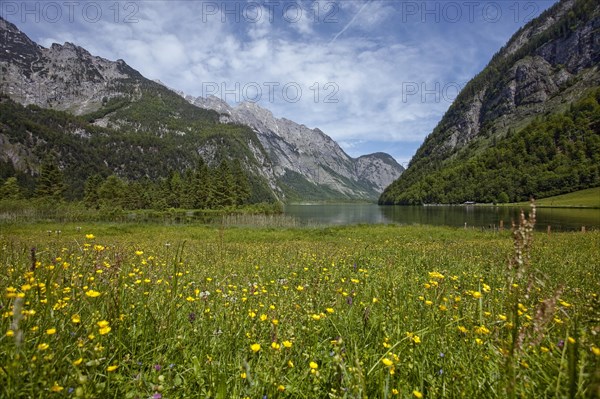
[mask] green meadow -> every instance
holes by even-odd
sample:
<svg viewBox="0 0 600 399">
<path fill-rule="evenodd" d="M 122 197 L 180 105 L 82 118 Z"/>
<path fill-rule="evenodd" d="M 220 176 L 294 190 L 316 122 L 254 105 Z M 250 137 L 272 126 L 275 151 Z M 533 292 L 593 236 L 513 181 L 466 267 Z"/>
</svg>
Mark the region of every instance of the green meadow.
<svg viewBox="0 0 600 399">
<path fill-rule="evenodd" d="M 515 233 L 418 226 L 379 225 L 326 228 L 263 228 L 196 225 L 170 226 L 155 224 L 0 224 L 0 398 L 352 398 L 591 398 L 600 395 L 600 232 L 533 233 L 527 225 Z"/>
<path fill-rule="evenodd" d="M 600 208 L 600 187 L 597 187 L 589 189 L 581 190 L 566 194 L 541 199 L 536 201 L 536 205 L 540 207 L 579 207 Z M 525 203 L 520 205 L 526 205 Z"/>
</svg>

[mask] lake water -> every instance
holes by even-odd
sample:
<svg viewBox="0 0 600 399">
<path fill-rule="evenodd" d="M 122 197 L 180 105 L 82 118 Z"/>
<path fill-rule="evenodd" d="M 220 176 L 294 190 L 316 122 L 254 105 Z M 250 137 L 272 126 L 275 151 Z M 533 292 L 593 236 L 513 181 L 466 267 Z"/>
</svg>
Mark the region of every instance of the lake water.
<svg viewBox="0 0 600 399">
<path fill-rule="evenodd" d="M 510 228 L 512 220 L 517 220 L 520 209 L 516 207 L 476 206 L 380 206 L 373 204 L 316 204 L 314 205 L 286 205 L 284 211 L 286 215 L 296 218 L 299 224 L 310 225 L 386 224 L 390 223 L 411 225 L 412 224 L 442 225 L 460 227 L 466 226 L 480 228 L 493 228 L 499 226 L 502 219 L 505 228 Z M 537 208 L 536 230 L 546 230 L 549 224 L 553 231 L 580 230 L 583 225 L 588 229 L 600 229 L 600 209 Z"/>
</svg>

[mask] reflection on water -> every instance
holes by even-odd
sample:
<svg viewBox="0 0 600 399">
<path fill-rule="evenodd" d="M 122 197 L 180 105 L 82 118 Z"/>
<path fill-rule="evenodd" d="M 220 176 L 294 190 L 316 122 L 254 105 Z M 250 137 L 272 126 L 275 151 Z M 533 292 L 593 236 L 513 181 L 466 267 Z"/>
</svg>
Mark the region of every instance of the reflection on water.
<svg viewBox="0 0 600 399">
<path fill-rule="evenodd" d="M 319 204 L 315 205 L 286 205 L 285 214 L 294 217 L 302 224 L 328 225 L 369 224 L 389 223 L 443 225 L 459 227 L 463 226 L 485 228 L 494 228 L 499 226 L 501 220 L 506 228 L 510 228 L 511 221 L 517 219 L 520 208 L 514 207 L 474 206 L 379 206 L 372 204 Z M 579 230 L 583 225 L 587 228 L 600 228 L 600 209 L 538 208 L 536 229 L 545 230 L 549 224 L 553 230 Z"/>
</svg>

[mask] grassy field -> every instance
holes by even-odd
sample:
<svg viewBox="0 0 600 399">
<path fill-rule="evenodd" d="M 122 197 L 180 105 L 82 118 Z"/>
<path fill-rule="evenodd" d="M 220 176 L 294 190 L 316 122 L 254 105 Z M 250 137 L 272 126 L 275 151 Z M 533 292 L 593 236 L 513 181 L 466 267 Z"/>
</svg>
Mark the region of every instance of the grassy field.
<svg viewBox="0 0 600 399">
<path fill-rule="evenodd" d="M 546 198 L 538 200 L 536 200 L 536 205 L 540 207 L 581 207 L 600 208 L 600 187 L 596 187 L 590 189 L 582 190 L 571 193 Z M 526 206 L 528 203 L 520 203 L 516 205 Z"/>
<path fill-rule="evenodd" d="M 110 224 L 35 224 L 27 225 L 0 225 L 0 310 L 0 398 L 415 398 L 598 397 L 600 390 L 600 265 L 600 232 L 547 234 L 535 233 L 530 251 L 531 233 L 523 229 L 515 242 L 509 232 L 491 232 L 435 227 L 362 226 L 315 229 L 221 228 L 217 227 Z"/>
</svg>

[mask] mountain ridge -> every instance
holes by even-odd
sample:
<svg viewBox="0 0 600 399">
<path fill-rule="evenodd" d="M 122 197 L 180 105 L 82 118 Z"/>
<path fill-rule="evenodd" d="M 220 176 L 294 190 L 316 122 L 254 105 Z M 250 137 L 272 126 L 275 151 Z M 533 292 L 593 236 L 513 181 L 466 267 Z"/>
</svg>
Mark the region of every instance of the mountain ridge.
<svg viewBox="0 0 600 399">
<path fill-rule="evenodd" d="M 239 157 L 244 167 L 262 187 L 258 196 L 264 198 L 267 189 L 273 199 L 376 199 L 382 189 L 404 170 L 391 156 L 383 161 L 381 156 L 366 156 L 354 161 L 333 140 L 318 129 L 309 129 L 292 121 L 274 118 L 270 111 L 244 104 L 246 111 L 231 111 L 235 117 L 228 121 L 222 120 L 224 114 L 218 109 L 196 104 L 161 84 L 145 78 L 123 60 L 111 61 L 93 55 L 83 48 L 71 43 L 53 44 L 46 49 L 31 40 L 13 24 L 0 17 L 0 67 L 2 74 L 0 81 L 0 92 L 21 104 L 63 111 L 85 118 L 92 125 L 80 129 L 84 138 L 97 133 L 92 126 L 104 129 L 101 134 L 112 136 L 131 136 L 127 140 L 155 141 L 151 136 L 170 141 L 168 145 L 180 146 L 180 154 L 175 161 L 168 162 L 174 169 L 183 170 L 195 164 L 199 156 L 210 164 L 217 164 L 220 160 Z M 19 150 L 10 155 L 0 150 L 0 160 L 22 167 L 24 163 L 14 159 L 15 154 L 24 151 L 32 154 L 33 149 L 26 148 L 27 143 L 21 141 Z M 132 174 L 127 170 L 134 167 L 125 160 L 122 165 L 110 165 L 110 171 L 126 178 L 137 178 L 140 173 Z M 20 172 L 36 175 L 41 160 L 29 155 L 26 168 Z M 17 140 L 8 126 L 1 132 L 3 141 Z M 277 124 L 286 126 L 285 138 L 274 131 Z M 66 150 L 55 147 L 55 157 L 60 158 Z M 311 152 L 309 146 L 318 143 L 323 147 Z M 386 168 L 386 174 L 380 174 L 377 165 Z M 107 172 L 101 164 L 94 169 Z M 143 171 L 145 166 L 137 166 L 133 169 Z M 260 123 L 260 114 L 267 123 Z M 124 153 L 117 143 L 112 144 Z M 161 150 L 153 145 L 153 151 Z"/>
<path fill-rule="evenodd" d="M 329 136 L 317 128 L 312 129 L 288 119 L 275 117 L 271 111 L 262 107 L 254 102 L 241 102 L 236 107 L 215 96 L 196 97 L 171 89 L 191 103 L 201 108 L 219 112 L 221 123 L 237 123 L 251 127 L 257 134 L 264 147 L 279 166 L 274 172 L 279 177 L 283 177 L 288 172 L 301 174 L 312 184 L 325 184 L 345 194 L 349 195 L 358 190 L 362 190 L 362 196 L 366 198 L 377 192 L 381 192 L 388 184 L 400 175 L 404 168 L 387 154 L 379 153 L 362 155 L 356 158 L 349 157 L 340 146 Z M 349 179 L 357 183 L 354 187 L 343 187 L 343 179 Z M 336 156 L 330 159 L 331 154 Z"/>
</svg>

